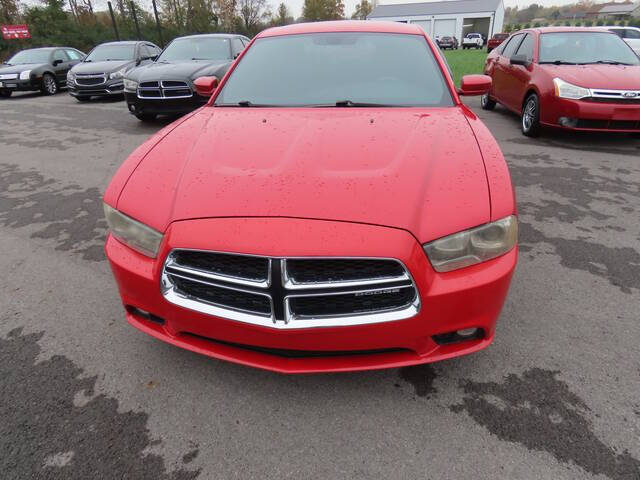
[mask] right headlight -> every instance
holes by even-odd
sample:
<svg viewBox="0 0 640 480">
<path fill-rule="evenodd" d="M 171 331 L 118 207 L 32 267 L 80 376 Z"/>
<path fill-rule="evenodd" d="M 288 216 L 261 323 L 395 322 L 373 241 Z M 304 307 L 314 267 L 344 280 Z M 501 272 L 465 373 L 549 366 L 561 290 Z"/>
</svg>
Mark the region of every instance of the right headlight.
<svg viewBox="0 0 640 480">
<path fill-rule="evenodd" d="M 444 237 L 426 244 L 423 247 L 434 269 L 439 272 L 447 272 L 483 262 L 500 256 L 510 251 L 517 243 L 518 228 L 517 217 L 512 215 L 497 221 Z"/>
<path fill-rule="evenodd" d="M 574 99 L 575 100 L 580 99 L 591 96 L 591 93 L 589 89 L 571 84 L 559 78 L 554 78 L 553 80 L 555 92 L 556 96 L 560 98 Z"/>
<path fill-rule="evenodd" d="M 103 204 L 106 221 L 113 235 L 120 240 L 132 248 L 149 257 L 155 258 L 163 237 L 163 234 L 127 216 L 105 203 Z"/>
<path fill-rule="evenodd" d="M 137 91 L 138 82 L 125 78 L 123 79 L 124 89 L 124 90 L 129 92 L 134 93 Z"/>
</svg>

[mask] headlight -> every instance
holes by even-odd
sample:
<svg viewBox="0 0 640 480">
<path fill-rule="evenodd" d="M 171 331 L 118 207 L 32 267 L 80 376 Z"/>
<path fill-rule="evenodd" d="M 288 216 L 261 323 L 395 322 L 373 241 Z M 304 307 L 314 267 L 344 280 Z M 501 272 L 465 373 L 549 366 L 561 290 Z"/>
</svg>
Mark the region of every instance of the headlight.
<svg viewBox="0 0 640 480">
<path fill-rule="evenodd" d="M 30 77 L 31 70 L 27 70 L 22 72 L 21 72 L 19 76 L 20 80 L 28 80 Z"/>
<path fill-rule="evenodd" d="M 72 82 L 74 80 L 75 76 L 75 74 L 71 71 L 70 70 L 67 74 L 67 81 Z"/>
<path fill-rule="evenodd" d="M 424 249 L 434 269 L 439 272 L 447 272 L 483 262 L 500 256 L 511 250 L 517 242 L 518 225 L 516 217 L 512 215 L 497 221 L 468 230 L 444 237 L 424 245 Z"/>
<path fill-rule="evenodd" d="M 118 71 L 114 72 L 109 75 L 109 78 L 110 80 L 123 78 L 125 73 L 126 67 Z"/>
<path fill-rule="evenodd" d="M 138 82 L 128 79 L 124 78 L 123 82 L 125 91 L 131 92 L 135 93 L 137 89 L 138 83 Z"/>
<path fill-rule="evenodd" d="M 553 83 L 554 83 L 555 93 L 557 97 L 571 99 L 579 99 L 592 96 L 589 89 L 571 84 L 566 82 L 559 78 L 554 78 Z"/>
<path fill-rule="evenodd" d="M 147 256 L 155 259 L 158 249 L 163 237 L 161 233 L 125 215 L 108 205 L 103 204 L 106 221 L 113 235 L 134 249 Z"/>
</svg>

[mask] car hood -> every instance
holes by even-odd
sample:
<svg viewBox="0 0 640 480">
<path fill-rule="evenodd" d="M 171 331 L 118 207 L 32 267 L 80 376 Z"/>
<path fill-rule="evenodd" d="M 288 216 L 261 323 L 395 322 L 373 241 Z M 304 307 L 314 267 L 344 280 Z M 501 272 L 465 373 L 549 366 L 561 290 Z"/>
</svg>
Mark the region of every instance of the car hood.
<svg viewBox="0 0 640 480">
<path fill-rule="evenodd" d="M 149 81 L 166 80 L 193 79 L 199 76 L 212 75 L 219 69 L 224 67 L 231 63 L 231 60 L 221 60 L 216 62 L 206 61 L 191 61 L 169 62 L 155 62 L 135 69 L 128 77 L 139 82 Z"/>
<path fill-rule="evenodd" d="M 21 64 L 17 65 L 4 65 L 0 66 L 0 74 L 5 74 L 20 73 L 26 70 L 32 70 L 47 66 L 49 64 Z"/>
<path fill-rule="evenodd" d="M 358 108 L 260 108 L 204 107 L 158 143 L 133 172 L 119 198 L 116 208 L 162 232 L 172 221 L 214 217 L 294 217 L 364 223 L 400 228 L 411 232 L 422 242 L 488 222 L 491 214 L 486 173 L 479 147 L 462 107 L 421 109 L 413 108 L 374 109 Z"/>
<path fill-rule="evenodd" d="M 88 74 L 97 73 L 112 73 L 125 67 L 129 67 L 135 64 L 135 60 L 119 60 L 117 61 L 84 62 L 82 62 L 76 65 L 71 69 L 75 73 Z"/>
<path fill-rule="evenodd" d="M 587 88 L 613 89 L 628 90 L 640 90 L 640 66 L 607 65 L 593 64 L 587 65 L 541 65 L 548 73 L 553 78 L 557 77 L 567 82 Z"/>
</svg>

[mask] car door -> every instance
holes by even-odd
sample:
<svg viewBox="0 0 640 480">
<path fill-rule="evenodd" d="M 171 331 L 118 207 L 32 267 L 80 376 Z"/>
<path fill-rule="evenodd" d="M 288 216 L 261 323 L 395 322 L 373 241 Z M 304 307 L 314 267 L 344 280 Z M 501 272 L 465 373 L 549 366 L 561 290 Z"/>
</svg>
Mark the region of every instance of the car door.
<svg viewBox="0 0 640 480">
<path fill-rule="evenodd" d="M 510 64 L 510 58 L 505 79 L 505 92 L 507 105 L 516 110 L 521 109 L 523 98 L 530 81 L 531 73 L 533 69 L 534 47 L 535 38 L 533 34 L 527 33 L 512 56 L 517 55 L 525 56 L 529 63 L 527 66 Z"/>
<path fill-rule="evenodd" d="M 65 83 L 67 74 L 71 67 L 71 61 L 63 49 L 55 49 L 52 55 L 51 62 L 53 67 L 54 73 L 59 83 Z"/>
<path fill-rule="evenodd" d="M 501 51 L 493 66 L 492 85 L 492 96 L 499 102 L 508 107 L 512 108 L 508 98 L 509 94 L 508 90 L 510 71 L 510 59 L 519 46 L 525 34 L 516 34 L 508 40 L 505 46 Z"/>
</svg>

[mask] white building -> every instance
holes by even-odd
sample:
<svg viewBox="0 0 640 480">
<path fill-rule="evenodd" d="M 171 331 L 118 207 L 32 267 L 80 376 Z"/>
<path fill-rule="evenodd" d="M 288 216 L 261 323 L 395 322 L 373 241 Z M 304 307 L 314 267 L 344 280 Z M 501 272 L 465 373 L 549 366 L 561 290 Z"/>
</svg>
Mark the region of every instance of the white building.
<svg viewBox="0 0 640 480">
<path fill-rule="evenodd" d="M 381 0 L 366 19 L 371 20 L 382 20 L 416 24 L 422 27 L 425 32 L 433 38 L 441 36 L 455 36 L 460 41 L 468 33 L 481 33 L 488 39 L 494 34 L 502 31 L 504 19 L 504 7 L 503 0 L 458 0 L 431 2 L 426 3 L 403 0 L 401 4 L 395 0 Z"/>
</svg>

